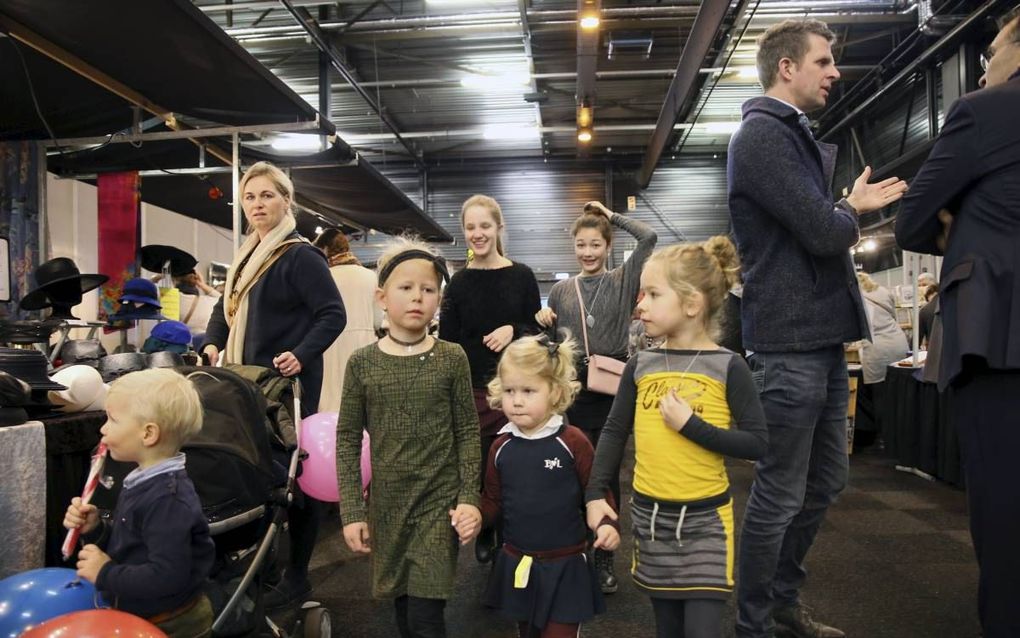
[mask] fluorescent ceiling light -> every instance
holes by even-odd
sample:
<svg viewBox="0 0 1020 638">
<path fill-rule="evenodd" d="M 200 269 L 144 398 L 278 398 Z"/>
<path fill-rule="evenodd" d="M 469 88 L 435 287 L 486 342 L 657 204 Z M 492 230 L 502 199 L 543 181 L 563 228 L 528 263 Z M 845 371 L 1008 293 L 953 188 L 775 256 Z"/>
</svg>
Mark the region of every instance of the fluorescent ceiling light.
<svg viewBox="0 0 1020 638">
<path fill-rule="evenodd" d="M 758 80 L 759 76 L 758 71 L 756 66 L 739 66 L 731 69 L 732 72 L 735 72 L 736 76 L 741 79 L 754 80 Z"/>
<path fill-rule="evenodd" d="M 741 121 L 723 121 L 719 122 L 710 122 L 700 123 L 696 125 L 703 133 L 713 135 L 722 135 L 733 134 L 740 127 Z"/>
<path fill-rule="evenodd" d="M 483 132 L 484 139 L 491 140 L 537 140 L 539 136 L 537 128 L 533 126 L 507 124 L 509 125 L 489 125 L 484 127 Z"/>
<path fill-rule="evenodd" d="M 509 72 L 507 73 L 485 74 L 470 74 L 462 76 L 460 82 L 463 87 L 468 88 L 492 90 L 490 89 L 517 90 L 522 86 L 529 85 L 531 78 L 527 72 Z"/>
<path fill-rule="evenodd" d="M 284 133 L 279 135 L 272 143 L 272 147 L 277 150 L 290 151 L 312 151 L 319 150 L 321 145 L 319 136 L 311 134 Z"/>
</svg>

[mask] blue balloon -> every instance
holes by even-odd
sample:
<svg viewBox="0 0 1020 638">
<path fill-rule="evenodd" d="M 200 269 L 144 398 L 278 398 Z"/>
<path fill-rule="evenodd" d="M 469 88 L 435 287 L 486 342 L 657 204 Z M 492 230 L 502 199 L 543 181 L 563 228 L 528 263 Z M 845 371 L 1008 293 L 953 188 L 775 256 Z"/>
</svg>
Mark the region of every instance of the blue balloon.
<svg viewBox="0 0 1020 638">
<path fill-rule="evenodd" d="M 106 606 L 93 585 L 87 581 L 77 578 L 75 570 L 63 568 L 44 568 L 25 572 L 0 580 L 0 638 L 16 638 L 27 629 L 53 618 L 70 612 L 93 609 Z"/>
</svg>

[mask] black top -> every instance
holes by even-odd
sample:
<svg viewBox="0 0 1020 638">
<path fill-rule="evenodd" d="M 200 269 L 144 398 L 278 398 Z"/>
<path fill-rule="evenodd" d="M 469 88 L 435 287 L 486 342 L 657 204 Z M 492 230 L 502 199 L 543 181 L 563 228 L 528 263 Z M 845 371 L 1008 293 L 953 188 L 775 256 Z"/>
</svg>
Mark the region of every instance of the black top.
<svg viewBox="0 0 1020 638">
<path fill-rule="evenodd" d="M 302 413 L 306 416 L 318 412 L 323 367 L 322 354 L 340 334 L 346 325 L 346 314 L 339 291 L 331 276 L 325 256 L 311 244 L 301 243 L 286 251 L 249 290 L 248 314 L 242 363 L 275 369 L 271 360 L 279 354 L 290 350 L 303 366 L 299 376 L 302 386 Z M 220 297 L 210 318 L 203 346 L 213 344 L 222 352 L 230 332 L 223 311 L 224 298 Z"/>
<path fill-rule="evenodd" d="M 117 609 L 145 617 L 179 608 L 200 592 L 215 559 L 215 548 L 194 486 L 184 469 L 151 477 L 121 493 L 110 523 L 105 523 L 90 534 L 90 538 L 99 536 L 98 544 L 106 550 L 112 560 L 103 566 L 98 575 L 96 586 Z"/>
<path fill-rule="evenodd" d="M 483 337 L 503 325 L 513 325 L 514 339 L 539 332 L 540 328 L 534 317 L 541 308 L 541 300 L 537 281 L 531 269 L 523 264 L 513 262 L 510 266 L 497 269 L 477 269 L 465 268 L 455 273 L 445 291 L 440 316 L 439 335 L 441 339 L 459 344 L 467 354 L 471 371 L 473 388 L 484 388 L 494 375 L 500 354 L 489 349 L 483 342 Z"/>
</svg>

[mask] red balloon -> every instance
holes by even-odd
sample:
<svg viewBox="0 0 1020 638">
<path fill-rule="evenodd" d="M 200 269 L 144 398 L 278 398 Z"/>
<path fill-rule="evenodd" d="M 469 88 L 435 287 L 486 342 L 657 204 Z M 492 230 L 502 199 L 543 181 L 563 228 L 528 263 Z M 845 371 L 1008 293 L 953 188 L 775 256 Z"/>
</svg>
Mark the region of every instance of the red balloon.
<svg viewBox="0 0 1020 638">
<path fill-rule="evenodd" d="M 98 609 L 70 613 L 52 619 L 34 627 L 22 634 L 21 638 L 106 638 L 113 636 L 120 638 L 167 638 L 166 634 L 157 627 L 140 617 L 121 611 L 109 609 Z"/>
</svg>

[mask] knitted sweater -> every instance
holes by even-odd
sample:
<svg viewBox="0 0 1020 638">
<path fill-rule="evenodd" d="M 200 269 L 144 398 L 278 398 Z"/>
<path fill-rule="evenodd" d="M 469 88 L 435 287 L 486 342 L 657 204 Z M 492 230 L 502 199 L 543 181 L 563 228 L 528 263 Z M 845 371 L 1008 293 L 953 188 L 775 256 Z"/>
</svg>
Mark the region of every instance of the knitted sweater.
<svg viewBox="0 0 1020 638">
<path fill-rule="evenodd" d="M 528 266 L 514 262 L 510 266 L 496 269 L 478 269 L 466 268 L 455 273 L 445 291 L 440 315 L 439 334 L 441 339 L 461 345 L 467 355 L 471 371 L 473 388 L 484 388 L 494 376 L 500 353 L 494 352 L 483 343 L 483 337 L 503 325 L 511 325 L 514 329 L 513 339 L 537 332 L 539 327 L 534 317 L 541 307 L 539 287 L 534 274 Z"/>
<path fill-rule="evenodd" d="M 869 335 L 866 315 L 849 250 L 860 238 L 857 216 L 834 205 L 831 191 L 837 147 L 815 141 L 808 130 L 799 124 L 796 109 L 768 96 L 751 99 L 743 104 L 743 124 L 731 139 L 728 156 L 729 203 L 733 232 L 740 253 L 744 282 L 741 311 L 744 347 L 752 351 L 772 352 L 813 350 L 865 338 Z"/>
</svg>

